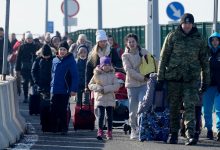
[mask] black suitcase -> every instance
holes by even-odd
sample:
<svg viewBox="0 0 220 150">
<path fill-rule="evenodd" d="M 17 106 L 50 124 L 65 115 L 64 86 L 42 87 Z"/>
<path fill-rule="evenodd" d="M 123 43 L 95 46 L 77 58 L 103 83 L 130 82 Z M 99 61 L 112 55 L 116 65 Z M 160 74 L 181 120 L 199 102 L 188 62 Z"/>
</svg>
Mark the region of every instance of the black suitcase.
<svg viewBox="0 0 220 150">
<path fill-rule="evenodd" d="M 29 114 L 31 115 L 35 114 L 36 115 L 40 114 L 40 100 L 41 102 L 40 95 L 39 94 L 35 94 L 33 95 L 29 95 Z"/>
</svg>

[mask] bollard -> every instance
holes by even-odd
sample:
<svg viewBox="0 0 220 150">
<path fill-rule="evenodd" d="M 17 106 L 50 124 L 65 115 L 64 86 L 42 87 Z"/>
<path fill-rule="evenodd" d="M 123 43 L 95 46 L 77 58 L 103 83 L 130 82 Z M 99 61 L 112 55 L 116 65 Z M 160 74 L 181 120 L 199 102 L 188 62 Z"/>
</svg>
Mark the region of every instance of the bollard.
<svg viewBox="0 0 220 150">
<path fill-rule="evenodd" d="M 15 115 L 19 123 L 20 128 L 22 129 L 23 133 L 26 131 L 26 122 L 25 120 L 21 115 L 19 111 L 19 104 L 17 90 L 17 83 L 15 79 L 13 79 L 13 85 L 12 83 L 13 88 L 12 86 L 12 92 L 14 97 L 13 101 L 14 99 L 15 108 L 14 106 L 15 114 Z"/>
<path fill-rule="evenodd" d="M 26 123 L 24 122 L 25 123 L 21 122 L 20 122 L 19 118 L 18 120 L 19 117 L 17 117 L 20 113 L 15 110 L 19 110 L 18 105 L 19 107 L 17 96 L 16 98 L 16 93 L 14 89 L 14 84 L 15 80 L 10 80 L 10 83 L 8 89 L 9 87 L 8 91 L 10 91 L 11 108 L 12 116 L 13 119 L 17 128 L 18 128 L 19 134 L 19 136 L 21 136 L 25 130 L 25 126 L 22 126 Z"/>
<path fill-rule="evenodd" d="M 15 115 L 15 111 L 14 109 L 15 107 L 14 102 L 13 98 L 14 100 L 13 92 L 12 94 L 13 90 L 11 88 L 12 83 L 13 85 L 12 81 L 14 80 L 9 80 L 7 84 L 6 83 L 6 88 L 8 100 L 7 103 L 8 101 L 9 114 L 10 122 L 11 122 L 13 127 L 15 130 L 14 129 L 13 134 L 16 138 L 16 140 L 20 139 L 21 133 L 20 127 L 18 125 L 17 118 L 16 120 L 14 113 Z"/>
<path fill-rule="evenodd" d="M 13 134 L 16 133 L 15 128 L 12 121 L 11 120 L 10 114 L 8 94 L 9 94 L 7 90 L 7 82 L 9 81 L 5 81 L 3 85 L 2 83 L 0 86 L 1 86 L 1 102 L 3 107 L 2 108 L 4 109 L 2 109 L 4 113 L 3 116 L 3 127 L 5 128 L 7 135 L 9 138 L 9 142 L 10 144 L 15 143 L 17 139 L 16 135 Z"/>
<path fill-rule="evenodd" d="M 1 128 L 0 133 L 0 139 L 1 137 L 0 144 L 0 149 L 1 149 L 5 148 L 9 146 L 10 141 L 12 141 L 12 137 L 11 137 L 8 135 L 4 125 L 5 124 L 4 120 L 5 122 L 4 117 L 5 119 L 5 114 L 3 102 L 2 95 L 2 85 L 0 82 L 0 130 Z"/>
<path fill-rule="evenodd" d="M 0 130 L 0 149 L 2 149 L 6 148 L 11 144 L 15 143 L 21 136 L 25 131 L 26 130 L 26 126 L 24 118 L 20 115 L 19 109 L 19 105 L 18 100 L 16 80 L 12 77 L 7 76 L 7 80 L 5 81 L 0 81 Z"/>
</svg>

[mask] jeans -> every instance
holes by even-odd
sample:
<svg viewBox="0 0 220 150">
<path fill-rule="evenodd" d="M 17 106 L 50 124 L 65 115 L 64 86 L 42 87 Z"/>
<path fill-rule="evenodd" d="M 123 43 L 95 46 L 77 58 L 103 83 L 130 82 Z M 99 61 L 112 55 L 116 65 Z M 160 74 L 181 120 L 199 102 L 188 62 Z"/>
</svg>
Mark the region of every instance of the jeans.
<svg viewBox="0 0 220 150">
<path fill-rule="evenodd" d="M 212 86 L 208 88 L 203 95 L 203 107 L 205 123 L 205 127 L 207 127 L 207 130 L 211 130 L 213 125 L 212 123 L 213 123 L 212 115 L 213 111 L 213 106 L 214 106 L 216 114 L 216 127 L 219 132 L 220 130 L 220 93 L 218 91 L 216 86 Z"/>
<path fill-rule="evenodd" d="M 12 76 L 14 76 L 15 63 L 9 63 L 9 74 Z"/>
<path fill-rule="evenodd" d="M 98 125 L 99 129 L 103 129 L 104 120 L 105 114 L 105 110 L 106 108 L 107 115 L 107 119 L 108 131 L 112 131 L 112 127 L 113 113 L 113 107 L 111 106 L 106 107 L 100 106 L 98 106 L 98 112 L 99 110 L 98 115 Z"/>
<path fill-rule="evenodd" d="M 135 130 L 138 125 L 139 120 L 137 114 L 138 107 L 139 103 L 140 102 L 142 101 L 147 89 L 147 85 L 142 85 L 144 86 L 136 87 L 127 88 L 129 103 L 129 122 L 131 126 L 131 129 L 134 130 Z"/>
</svg>

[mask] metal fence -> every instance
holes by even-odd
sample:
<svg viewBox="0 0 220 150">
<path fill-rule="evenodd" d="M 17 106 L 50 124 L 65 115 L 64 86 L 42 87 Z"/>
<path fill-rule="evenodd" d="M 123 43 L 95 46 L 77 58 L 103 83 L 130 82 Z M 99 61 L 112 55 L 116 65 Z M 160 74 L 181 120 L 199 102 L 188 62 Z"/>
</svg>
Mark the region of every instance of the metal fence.
<svg viewBox="0 0 220 150">
<path fill-rule="evenodd" d="M 105 28 L 104 30 L 106 31 L 107 35 L 112 35 L 117 43 L 122 47 L 124 47 L 124 37 L 129 33 L 134 33 L 138 35 L 140 45 L 143 47 L 145 47 L 145 26 L 126 26 L 128 27 L 112 28 Z M 70 33 L 70 37 L 75 41 L 77 40 L 79 34 L 86 34 L 88 40 L 92 41 L 93 44 L 95 44 L 95 38 L 96 40 L 95 32 L 96 34 L 96 29 L 88 29 L 84 30 L 79 30 L 75 32 Z"/>
<path fill-rule="evenodd" d="M 142 46 L 140 47 L 145 47 L 145 26 L 125 26 L 127 27 L 111 28 L 106 28 L 104 29 L 108 35 L 112 35 L 117 42 L 121 47 L 124 47 L 124 37 L 129 33 L 134 33 L 138 35 L 140 45 Z M 77 39 L 79 34 L 86 34 L 88 39 L 94 44 L 95 44 L 95 38 L 96 29 L 87 29 L 85 30 L 79 30 L 75 32 L 70 33 L 70 35 L 73 39 L 75 42 Z M 202 35 L 206 40 L 211 34 L 212 32 L 212 25 L 214 25 L 210 22 L 203 22 L 201 23 L 196 23 L 195 25 L 197 26 L 198 30 Z M 167 34 L 171 31 L 177 28 L 178 24 L 169 24 L 167 25 L 162 25 L 161 24 L 160 29 L 161 47 Z"/>
</svg>

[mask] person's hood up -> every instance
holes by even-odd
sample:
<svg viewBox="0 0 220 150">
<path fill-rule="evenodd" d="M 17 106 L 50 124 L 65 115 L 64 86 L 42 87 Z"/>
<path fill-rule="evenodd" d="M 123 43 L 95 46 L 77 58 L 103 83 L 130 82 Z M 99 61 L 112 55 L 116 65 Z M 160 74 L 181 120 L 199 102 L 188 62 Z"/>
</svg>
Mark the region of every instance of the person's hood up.
<svg viewBox="0 0 220 150">
<path fill-rule="evenodd" d="M 213 37 L 217 37 L 220 41 L 220 34 L 218 32 L 214 32 L 208 39 L 208 45 L 212 50 L 213 48 L 213 47 L 211 43 Z M 217 47 L 220 48 L 220 45 Z"/>
<path fill-rule="evenodd" d="M 101 69 L 101 67 L 99 65 L 97 66 L 96 67 L 93 72 L 95 75 L 100 74 L 106 73 Z M 110 71 L 108 71 L 114 73 L 115 71 L 113 67 L 111 67 Z"/>
</svg>

